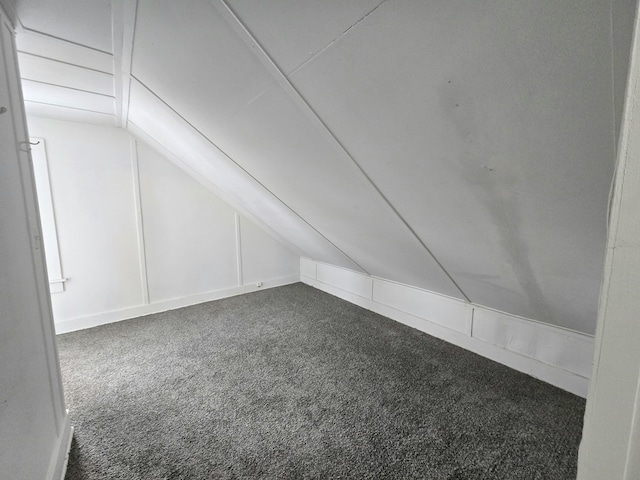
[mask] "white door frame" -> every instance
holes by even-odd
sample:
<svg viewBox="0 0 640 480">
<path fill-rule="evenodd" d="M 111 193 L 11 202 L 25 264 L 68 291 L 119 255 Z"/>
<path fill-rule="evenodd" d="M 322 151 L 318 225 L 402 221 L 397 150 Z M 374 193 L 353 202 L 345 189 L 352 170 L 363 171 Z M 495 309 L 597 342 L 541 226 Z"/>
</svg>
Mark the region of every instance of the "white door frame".
<svg viewBox="0 0 640 480">
<path fill-rule="evenodd" d="M 636 11 L 634 35 L 618 158 L 613 195 L 603 282 L 601 288 L 593 370 L 587 401 L 583 434 L 578 463 L 578 480 L 640 480 L 640 92 L 637 87 L 640 76 L 640 39 L 638 33 L 638 15 Z"/>
</svg>

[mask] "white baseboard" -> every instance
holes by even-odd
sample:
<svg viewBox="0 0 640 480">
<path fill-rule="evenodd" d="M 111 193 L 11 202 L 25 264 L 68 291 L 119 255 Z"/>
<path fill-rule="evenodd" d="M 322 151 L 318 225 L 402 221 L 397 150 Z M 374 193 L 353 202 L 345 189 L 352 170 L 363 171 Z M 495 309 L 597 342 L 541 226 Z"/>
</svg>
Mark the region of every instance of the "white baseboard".
<svg viewBox="0 0 640 480">
<path fill-rule="evenodd" d="M 49 469 L 47 475 L 47 480 L 64 480 L 73 436 L 73 427 L 71 426 L 69 414 L 67 412 L 64 418 L 61 435 L 59 437 L 51 459 Z"/>
<path fill-rule="evenodd" d="M 255 284 L 251 284 L 194 295 L 137 306 L 119 310 L 106 312 L 55 322 L 56 335 L 89 328 L 97 326 L 175 309 L 252 292 L 290 284 L 300 281 L 298 274 L 285 277 L 263 281 L 260 287 Z"/>
<path fill-rule="evenodd" d="M 300 281 L 350 302 L 410 326 L 431 335 L 527 374 L 582 397 L 586 397 L 591 371 L 594 343 L 592 336 L 557 327 L 424 290 L 419 288 L 302 258 Z"/>
</svg>

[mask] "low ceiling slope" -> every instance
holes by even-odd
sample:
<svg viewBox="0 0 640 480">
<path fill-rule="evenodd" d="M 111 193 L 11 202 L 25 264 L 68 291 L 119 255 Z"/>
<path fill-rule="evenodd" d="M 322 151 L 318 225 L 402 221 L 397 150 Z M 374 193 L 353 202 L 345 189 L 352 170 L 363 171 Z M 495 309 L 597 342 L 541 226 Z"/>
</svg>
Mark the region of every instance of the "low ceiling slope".
<svg viewBox="0 0 640 480">
<path fill-rule="evenodd" d="M 605 246 L 607 199 L 614 166 L 616 116 L 620 116 L 632 23 L 621 20 L 635 9 L 635 0 L 454 1 L 372 0 L 333 1 L 173 0 L 68 0 L 60 1 L 14 0 L 6 6 L 20 17 L 18 46 L 28 112 L 35 114 L 122 126 L 159 149 L 262 222 L 309 257 L 586 333 L 593 333 Z"/>
</svg>

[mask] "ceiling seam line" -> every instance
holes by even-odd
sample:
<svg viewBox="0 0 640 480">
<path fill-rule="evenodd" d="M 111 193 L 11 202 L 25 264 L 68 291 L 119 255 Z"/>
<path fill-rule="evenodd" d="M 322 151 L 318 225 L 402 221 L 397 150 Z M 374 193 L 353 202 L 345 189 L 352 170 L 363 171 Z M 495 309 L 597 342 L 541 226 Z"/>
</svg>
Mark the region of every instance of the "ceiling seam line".
<svg viewBox="0 0 640 480">
<path fill-rule="evenodd" d="M 254 102 L 271 90 L 277 83 L 274 79 L 267 87 L 241 107 L 229 115 L 228 123 L 230 123 L 241 113 Z"/>
<path fill-rule="evenodd" d="M 293 69 L 290 73 L 286 74 L 287 77 L 292 76 L 306 65 L 328 49 L 346 35 L 347 33 L 372 14 L 388 0 L 383 0 L 366 14 L 357 21 L 350 26 L 344 31 L 330 42 Z"/>
<path fill-rule="evenodd" d="M 109 56 L 113 56 L 113 54 L 109 52 L 93 47 L 76 42 L 69 40 L 50 34 L 44 33 L 44 32 L 26 27 L 23 26 L 23 30 L 25 33 L 34 35 L 38 36 L 42 36 L 54 39 L 58 41 L 77 46 L 84 48 L 89 49 L 97 53 L 104 54 Z"/>
<path fill-rule="evenodd" d="M 99 73 L 110 76 L 115 75 L 111 72 L 105 71 L 77 64 L 54 58 L 49 57 L 39 54 L 23 50 L 17 49 L 18 54 L 31 56 L 54 62 L 94 72 Z"/>
<path fill-rule="evenodd" d="M 372 275 L 366 269 L 348 255 L 333 242 L 311 224 L 278 196 L 274 193 L 255 177 L 244 168 L 216 144 L 172 107 L 163 99 L 135 76 L 131 73 L 131 77 L 135 80 L 168 108 L 183 121 L 217 150 L 226 158 L 228 159 L 250 178 L 255 182 L 292 213 L 332 246 L 346 258 L 368 275 Z"/>
<path fill-rule="evenodd" d="M 41 105 L 45 105 L 54 107 L 59 108 L 75 110 L 103 115 L 107 115 L 112 117 L 116 117 L 113 113 L 103 112 L 104 111 L 93 110 L 70 106 L 38 101 L 26 99 L 23 101 L 26 103 L 31 103 Z"/>
<path fill-rule="evenodd" d="M 468 303 L 472 303 L 470 299 L 441 263 L 389 200 L 339 140 L 333 132 L 292 84 L 288 78 L 231 8 L 224 0 L 211 0 L 214 6 L 234 30 L 254 53 L 280 85 L 284 88 L 285 92 L 321 131 L 326 139 L 331 143 L 353 164 L 401 222 L 424 249 L 431 258 Z"/>
<path fill-rule="evenodd" d="M 117 98 L 114 96 L 101 93 L 68 86 L 47 82 L 22 77 L 21 80 L 55 87 L 62 88 L 84 93 L 110 98 L 115 100 Z"/>
</svg>

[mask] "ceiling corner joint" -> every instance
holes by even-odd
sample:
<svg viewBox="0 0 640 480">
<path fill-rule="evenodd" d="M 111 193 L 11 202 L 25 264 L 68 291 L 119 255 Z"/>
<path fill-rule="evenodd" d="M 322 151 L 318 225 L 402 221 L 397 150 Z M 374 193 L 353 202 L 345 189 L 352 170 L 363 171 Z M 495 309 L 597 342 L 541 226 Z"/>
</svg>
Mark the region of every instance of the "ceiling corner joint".
<svg viewBox="0 0 640 480">
<path fill-rule="evenodd" d="M 137 0 L 114 0 L 112 9 L 113 60 L 114 66 L 114 92 L 116 100 L 115 111 L 118 126 L 126 129 L 128 122 L 128 117 L 131 77 L 131 72 L 138 4 Z"/>
</svg>

